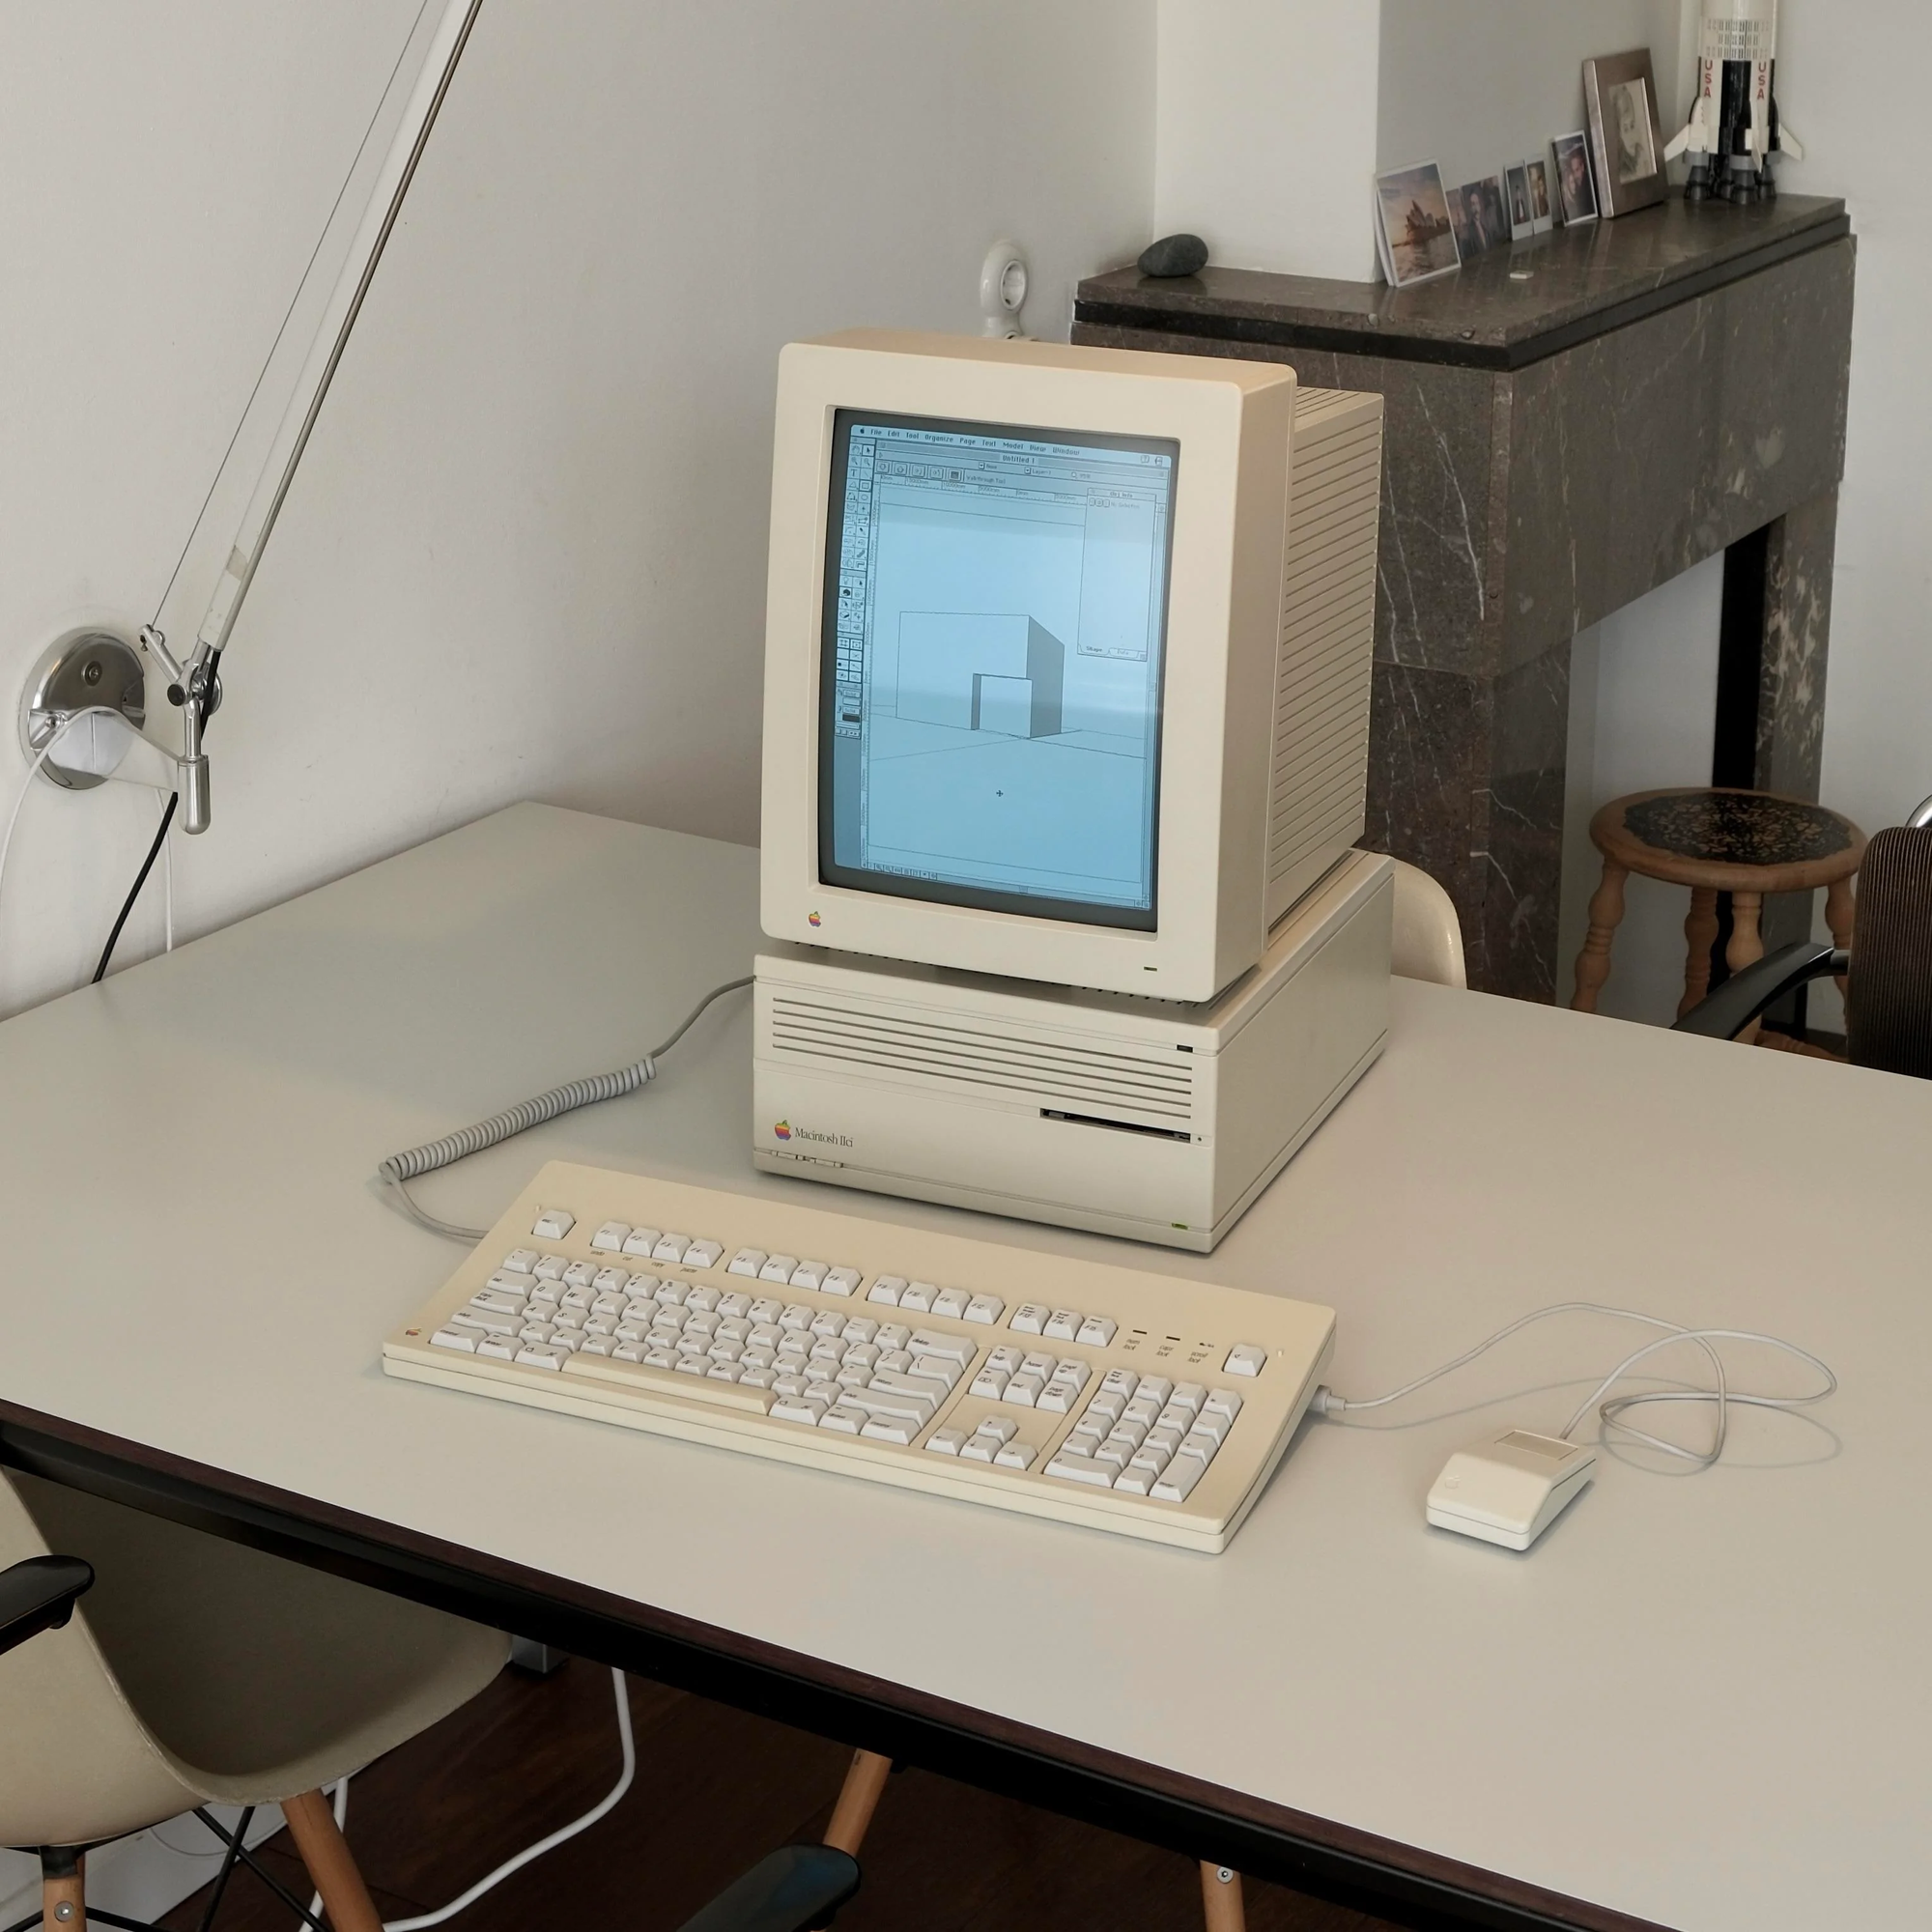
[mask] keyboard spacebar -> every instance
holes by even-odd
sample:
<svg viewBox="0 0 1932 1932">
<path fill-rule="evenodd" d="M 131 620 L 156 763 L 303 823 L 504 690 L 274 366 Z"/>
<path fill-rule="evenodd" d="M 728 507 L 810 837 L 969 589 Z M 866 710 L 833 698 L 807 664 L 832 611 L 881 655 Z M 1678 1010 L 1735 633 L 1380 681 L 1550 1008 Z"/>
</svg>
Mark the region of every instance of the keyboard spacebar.
<svg viewBox="0 0 1932 1932">
<path fill-rule="evenodd" d="M 643 1392 L 756 1414 L 767 1413 L 772 1400 L 770 1393 L 711 1378 L 600 1356 L 575 1354 L 565 1363 L 563 1375 L 604 1381 Z"/>
</svg>

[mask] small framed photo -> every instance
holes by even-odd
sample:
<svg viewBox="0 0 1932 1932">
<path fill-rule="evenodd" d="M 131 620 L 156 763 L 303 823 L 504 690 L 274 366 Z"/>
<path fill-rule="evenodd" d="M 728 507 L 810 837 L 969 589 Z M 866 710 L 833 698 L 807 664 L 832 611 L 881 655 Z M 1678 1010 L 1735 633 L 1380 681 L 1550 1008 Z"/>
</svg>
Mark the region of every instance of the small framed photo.
<svg viewBox="0 0 1932 1932">
<path fill-rule="evenodd" d="M 1581 130 L 1555 138 L 1553 145 L 1558 206 L 1564 225 L 1573 226 L 1597 220 L 1599 213 L 1589 156 L 1587 135 Z"/>
<path fill-rule="evenodd" d="M 1451 199 L 1450 212 L 1462 259 L 1465 264 L 1486 250 L 1510 242 L 1511 227 L 1507 212 L 1503 178 L 1497 174 L 1463 185 Z"/>
<path fill-rule="evenodd" d="M 1614 218 L 1662 200 L 1667 190 L 1662 138 L 1650 53 L 1643 49 L 1583 62 L 1582 70 L 1590 142 L 1601 214 Z"/>
<path fill-rule="evenodd" d="M 1384 173 L 1375 178 L 1379 247 L 1392 286 L 1405 287 L 1456 270 L 1462 261 L 1438 165 L 1432 161 Z"/>
<path fill-rule="evenodd" d="M 1527 180 L 1533 233 L 1547 233 L 1553 227 L 1552 200 L 1547 157 L 1537 156 L 1526 160 L 1523 164 Z"/>
<path fill-rule="evenodd" d="M 1515 241 L 1528 240 L 1536 231 L 1526 164 L 1520 163 L 1510 166 L 1505 172 L 1506 191 L 1511 239 Z"/>
</svg>

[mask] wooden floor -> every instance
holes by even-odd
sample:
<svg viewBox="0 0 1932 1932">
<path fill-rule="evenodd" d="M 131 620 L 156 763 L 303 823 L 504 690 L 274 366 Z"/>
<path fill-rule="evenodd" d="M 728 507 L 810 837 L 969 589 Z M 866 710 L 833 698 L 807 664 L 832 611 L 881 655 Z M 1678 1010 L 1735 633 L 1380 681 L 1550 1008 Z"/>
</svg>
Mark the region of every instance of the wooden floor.
<svg viewBox="0 0 1932 1932">
<path fill-rule="evenodd" d="M 623 1803 L 597 1827 L 512 1877 L 451 1922 L 454 1932 L 526 1932 L 531 1926 L 569 1926 L 575 1932 L 671 1932 L 733 1878 L 777 1845 L 818 1838 L 844 1772 L 846 1750 L 786 1727 L 634 1679 L 628 1685 L 639 1753 L 639 1776 Z M 610 1672 L 578 1661 L 545 1680 L 508 1671 L 468 1707 L 353 1780 L 347 1835 L 385 1919 L 440 1906 L 507 1856 L 590 1807 L 613 1783 L 619 1763 Z M 1184 1859 L 912 1770 L 892 1779 L 864 1851 L 865 1889 L 838 1918 L 838 1932 L 1199 1932 L 1199 1869 Z M 1383 1932 L 1384 1920 L 1250 1881 L 1247 1895 L 1250 1932 Z M 245 1870 L 234 1877 L 215 1924 L 220 1932 L 289 1932 L 295 1917 Z M 291 1889 L 308 1895 L 302 1869 L 283 1833 L 258 1854 Z M 185 1932 L 196 1925 L 206 1895 L 196 1895 L 162 1921 Z"/>
</svg>

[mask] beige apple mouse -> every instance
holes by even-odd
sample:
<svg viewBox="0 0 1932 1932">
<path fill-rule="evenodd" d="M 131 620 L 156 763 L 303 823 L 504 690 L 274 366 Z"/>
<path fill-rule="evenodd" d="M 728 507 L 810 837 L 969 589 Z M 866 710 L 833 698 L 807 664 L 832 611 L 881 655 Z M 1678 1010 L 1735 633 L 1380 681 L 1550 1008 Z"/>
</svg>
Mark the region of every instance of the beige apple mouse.
<svg viewBox="0 0 1932 1932">
<path fill-rule="evenodd" d="M 1429 1523 L 1517 1550 L 1525 1550 L 1594 1477 L 1595 1449 L 1522 1430 L 1511 1430 L 1453 1454 L 1428 1494 L 1426 1513 Z"/>
</svg>

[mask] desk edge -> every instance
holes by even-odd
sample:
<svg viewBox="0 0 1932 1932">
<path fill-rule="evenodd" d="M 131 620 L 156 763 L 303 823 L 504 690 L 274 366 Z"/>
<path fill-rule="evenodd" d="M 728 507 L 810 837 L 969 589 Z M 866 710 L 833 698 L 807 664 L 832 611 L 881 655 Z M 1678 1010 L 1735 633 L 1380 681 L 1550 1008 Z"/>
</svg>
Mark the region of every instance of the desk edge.
<svg viewBox="0 0 1932 1932">
<path fill-rule="evenodd" d="M 1652 1922 L 1229 1789 L 480 1552 L 0 1400 L 0 1463 L 704 1695 L 1201 1858 L 1385 1915 L 1391 1898 L 1409 1910 L 1417 1926 L 1453 1922 L 1583 1932 L 1665 1932 Z"/>
</svg>

